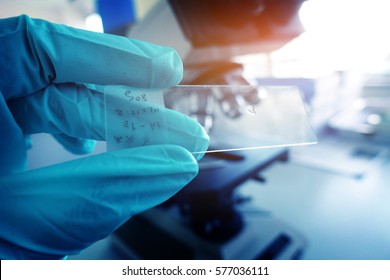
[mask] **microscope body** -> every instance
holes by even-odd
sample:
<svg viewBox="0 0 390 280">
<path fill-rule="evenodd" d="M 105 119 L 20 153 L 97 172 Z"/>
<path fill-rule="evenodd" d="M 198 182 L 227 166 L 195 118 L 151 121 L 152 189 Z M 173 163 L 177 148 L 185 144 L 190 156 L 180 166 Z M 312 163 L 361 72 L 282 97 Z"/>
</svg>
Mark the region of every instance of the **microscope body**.
<svg viewBox="0 0 390 280">
<path fill-rule="evenodd" d="M 260 172 L 275 162 L 288 160 L 288 152 L 286 148 L 223 152 L 207 154 L 200 162 L 200 171 L 198 176 L 180 192 L 162 205 L 132 218 L 116 232 L 117 239 L 131 258 L 152 259 L 298 259 L 306 243 L 304 237 L 290 226 L 262 211 L 247 211 L 245 206 L 247 199 L 238 196 L 235 189 L 249 179 L 262 180 Z M 235 56 L 259 52 L 268 52 L 280 47 L 303 31 L 297 16 L 297 12 L 303 0 L 277 1 L 257 0 L 231 1 L 207 0 L 197 1 L 165 0 L 157 3 L 156 7 L 130 32 L 129 37 L 172 47 L 177 50 L 184 63 L 184 76 L 182 84 L 193 85 L 250 85 L 242 74 L 245 66 L 234 62 Z M 212 103 L 218 103 L 226 109 L 225 118 L 239 118 L 241 104 L 257 104 L 260 100 L 255 93 L 248 93 L 244 96 L 238 95 L 232 91 L 198 96 L 196 118 L 207 130 L 211 130 L 213 114 L 206 109 Z"/>
</svg>

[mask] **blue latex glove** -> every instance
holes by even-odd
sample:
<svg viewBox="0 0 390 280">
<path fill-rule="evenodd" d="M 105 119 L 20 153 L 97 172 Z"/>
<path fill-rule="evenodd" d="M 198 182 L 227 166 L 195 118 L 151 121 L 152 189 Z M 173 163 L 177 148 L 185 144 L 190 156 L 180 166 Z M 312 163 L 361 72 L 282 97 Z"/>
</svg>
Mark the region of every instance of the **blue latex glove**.
<svg viewBox="0 0 390 280">
<path fill-rule="evenodd" d="M 136 148 L 101 154 L 35 170 L 26 171 L 26 134 L 45 132 L 53 134 L 68 149 L 78 153 L 86 153 L 94 148 L 93 140 L 88 139 L 104 140 L 105 130 L 103 93 L 92 89 L 96 85 L 122 84 L 137 87 L 169 87 L 178 83 L 182 76 L 182 64 L 176 53 L 171 49 L 112 35 L 94 33 L 20 16 L 15 18 L 0 19 L 0 198 L 0 259 L 39 258 L 50 259 L 78 253 L 83 249 L 108 235 L 133 215 L 159 204 L 172 196 L 196 176 L 198 169 L 197 161 L 187 150 L 207 150 L 208 137 L 200 125 L 184 115 L 171 111 L 167 117 L 168 129 L 175 134 L 174 143 Z"/>
</svg>

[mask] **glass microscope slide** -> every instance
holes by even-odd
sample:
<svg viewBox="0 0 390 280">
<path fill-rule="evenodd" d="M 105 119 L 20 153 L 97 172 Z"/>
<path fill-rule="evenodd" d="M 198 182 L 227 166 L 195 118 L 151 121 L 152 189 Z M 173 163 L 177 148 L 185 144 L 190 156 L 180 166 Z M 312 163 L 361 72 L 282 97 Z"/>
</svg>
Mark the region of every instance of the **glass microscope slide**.
<svg viewBox="0 0 390 280">
<path fill-rule="evenodd" d="M 294 86 L 263 86 L 197 85 L 180 85 L 171 88 L 158 89 L 133 88 L 121 86 L 105 86 L 106 138 L 107 151 L 150 145 L 167 144 L 173 144 L 180 145 L 186 148 L 187 143 L 192 143 L 198 135 L 188 127 L 188 118 L 195 120 L 201 125 L 210 137 L 210 147 L 206 150 L 193 148 L 192 153 L 203 153 L 227 151 L 291 146 L 313 144 L 317 143 L 317 139 L 310 122 L 300 91 Z"/>
</svg>

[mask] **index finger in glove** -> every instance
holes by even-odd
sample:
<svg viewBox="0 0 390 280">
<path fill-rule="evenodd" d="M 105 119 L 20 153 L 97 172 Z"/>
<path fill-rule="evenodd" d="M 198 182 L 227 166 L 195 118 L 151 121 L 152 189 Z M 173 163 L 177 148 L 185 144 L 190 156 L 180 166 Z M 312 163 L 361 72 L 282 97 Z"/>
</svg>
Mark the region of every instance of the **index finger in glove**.
<svg viewBox="0 0 390 280">
<path fill-rule="evenodd" d="M 169 87 L 180 82 L 183 70 L 182 62 L 177 54 L 173 49 L 127 38 L 113 35 L 97 33 L 78 29 L 63 25 L 54 24 L 46 21 L 30 18 L 26 16 L 13 17 L 15 18 L 0 19 L 0 51 L 3 55 L 0 61 L 0 89 L 7 100 L 33 93 L 44 88 L 50 84 L 56 83 L 77 82 L 103 85 L 116 84 L 128 85 L 136 87 Z"/>
<path fill-rule="evenodd" d="M 64 133 L 72 137 L 85 138 L 99 140 L 106 140 L 106 132 L 104 100 L 104 94 L 82 85 L 66 84 L 53 85 L 40 92 L 8 102 L 8 106 L 19 126 L 25 134 L 31 134 L 44 132 L 54 134 Z M 181 146 L 192 152 L 206 151 L 209 143 L 209 137 L 201 125 L 189 117 L 180 113 L 167 109 L 164 112 L 165 125 L 161 128 L 170 135 L 169 139 L 163 136 L 157 140 L 159 144 L 173 144 Z"/>
</svg>

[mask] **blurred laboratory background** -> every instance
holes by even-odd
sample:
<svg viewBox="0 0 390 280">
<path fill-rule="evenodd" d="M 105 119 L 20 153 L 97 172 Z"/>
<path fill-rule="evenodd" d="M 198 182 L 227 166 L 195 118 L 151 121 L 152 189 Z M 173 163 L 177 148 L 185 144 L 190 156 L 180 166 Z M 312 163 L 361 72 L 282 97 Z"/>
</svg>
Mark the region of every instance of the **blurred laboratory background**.
<svg viewBox="0 0 390 280">
<path fill-rule="evenodd" d="M 292 88 L 300 93 L 312 130 L 316 136 L 317 144 L 269 148 L 209 154 L 200 163 L 200 174 L 179 193 L 162 205 L 133 217 L 110 236 L 69 259 L 335 259 L 390 259 L 390 38 L 388 34 L 390 2 L 385 0 L 197 0 L 16 0 L 10 1 L 0 0 L 0 19 L 22 14 L 97 32 L 103 32 L 147 41 L 175 48 L 184 62 L 184 85 L 250 85 L 271 88 Z M 33 148 L 28 152 L 30 169 L 78 158 L 63 149 L 49 134 L 32 135 Z M 251 104 L 262 107 L 261 96 L 243 97 L 233 92 L 227 97 L 220 95 L 214 100 L 227 110 L 225 118 L 236 118 L 241 111 L 231 104 Z M 196 118 L 204 125 L 209 127 L 213 116 L 204 100 L 199 99 Z M 105 142 L 97 145 L 95 153 L 105 152 Z M 251 138 L 251 131 L 242 131 L 240 136 Z"/>
</svg>

